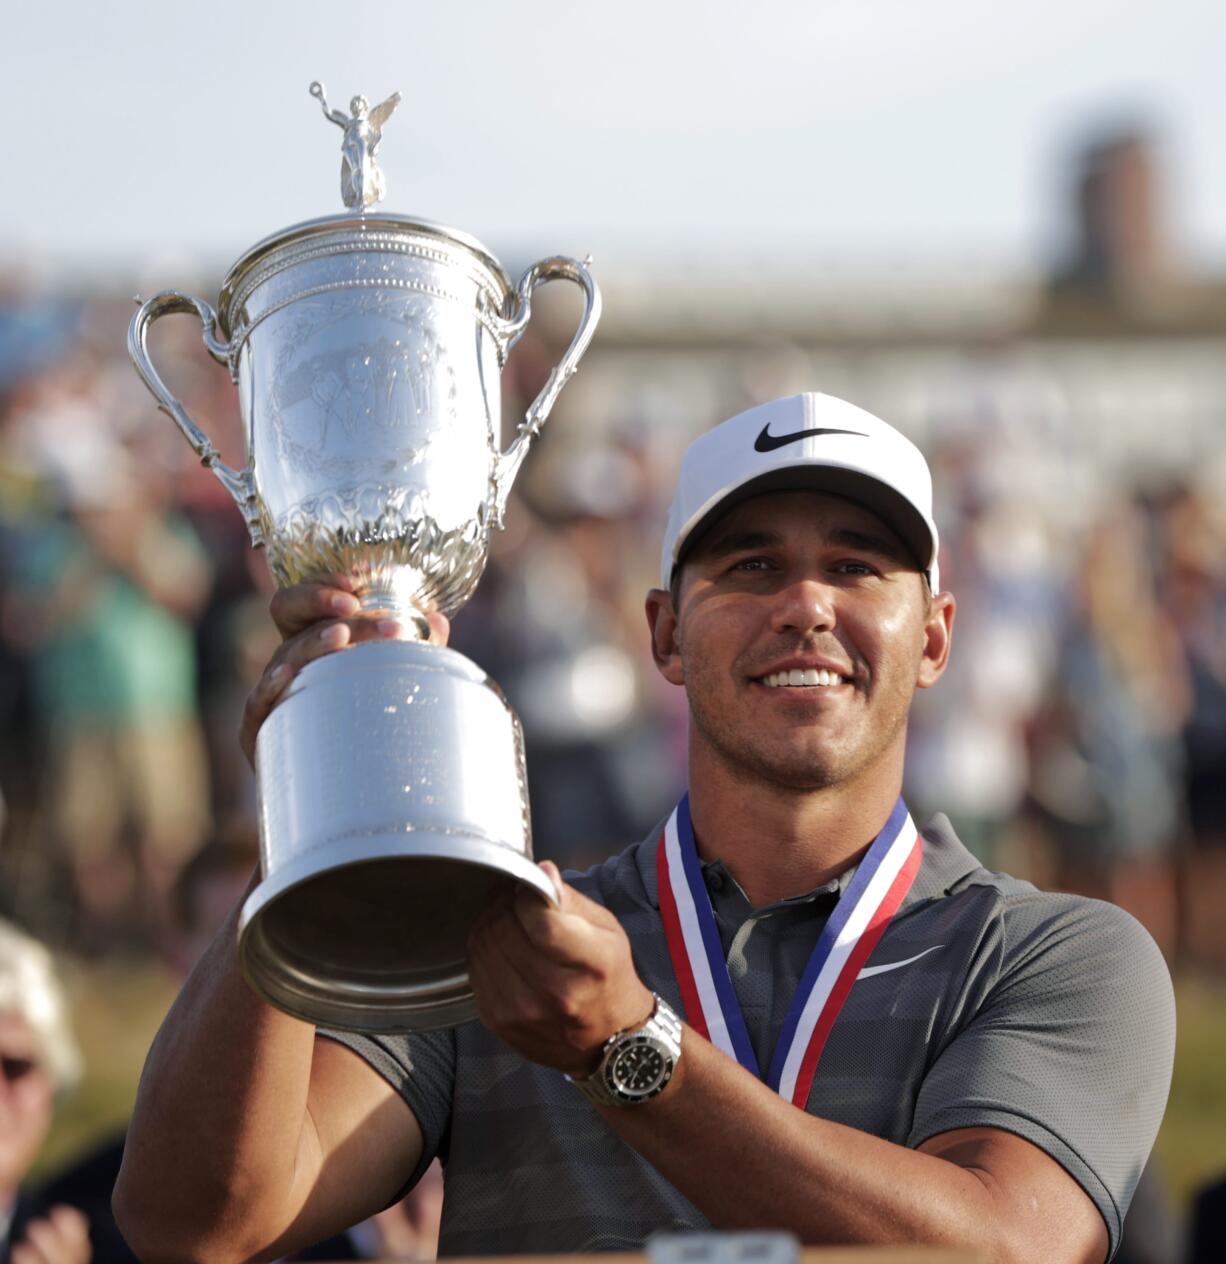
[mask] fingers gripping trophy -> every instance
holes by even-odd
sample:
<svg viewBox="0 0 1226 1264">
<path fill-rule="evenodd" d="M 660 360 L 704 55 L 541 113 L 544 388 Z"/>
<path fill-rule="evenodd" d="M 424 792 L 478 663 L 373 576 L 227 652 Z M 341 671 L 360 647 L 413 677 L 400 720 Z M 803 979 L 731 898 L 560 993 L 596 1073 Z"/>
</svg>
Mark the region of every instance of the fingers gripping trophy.
<svg viewBox="0 0 1226 1264">
<path fill-rule="evenodd" d="M 129 350 L 139 374 L 200 457 L 233 496 L 279 587 L 338 572 L 349 575 L 363 610 L 387 612 L 413 633 L 405 639 L 367 642 L 309 663 L 262 726 L 255 746 L 263 876 L 240 913 L 239 957 L 253 987 L 278 1007 L 316 1023 L 372 1032 L 448 1026 L 476 1016 L 465 967 L 466 938 L 474 920 L 501 892 L 525 885 L 554 901 L 554 886 L 532 861 L 521 725 L 494 682 L 465 656 L 428 642 L 427 610 L 451 615 L 469 599 L 484 569 L 491 529 L 501 526 L 509 492 L 527 450 L 592 337 L 600 312 L 599 291 L 585 264 L 559 256 L 537 262 L 514 287 L 500 263 L 475 239 L 451 228 L 377 210 L 385 185 L 375 159 L 384 127 L 400 99 L 397 93 L 375 108 L 354 96 L 348 115 L 329 108 L 322 84 L 309 89 L 342 132 L 342 192 L 348 212 L 300 223 L 256 244 L 232 265 L 216 307 L 174 291 L 144 302 L 129 328 Z M 159 377 L 147 350 L 148 329 L 163 315 L 196 312 L 208 352 L 227 367 L 240 396 L 247 448 L 245 468 L 231 469 Z M 500 371 L 528 321 L 535 288 L 554 279 L 574 282 L 586 300 L 577 332 L 505 451 L 500 450 Z"/>
</svg>

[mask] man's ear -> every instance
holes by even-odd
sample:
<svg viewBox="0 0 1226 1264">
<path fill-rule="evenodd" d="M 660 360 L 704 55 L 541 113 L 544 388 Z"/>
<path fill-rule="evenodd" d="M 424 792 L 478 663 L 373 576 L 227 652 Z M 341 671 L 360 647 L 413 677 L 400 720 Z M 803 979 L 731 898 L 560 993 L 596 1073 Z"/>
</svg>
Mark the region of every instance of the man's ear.
<svg viewBox="0 0 1226 1264">
<path fill-rule="evenodd" d="M 653 662 L 664 679 L 678 686 L 684 685 L 684 673 L 677 638 L 677 619 L 672 597 L 668 591 L 661 589 L 651 589 L 646 597 L 645 610 L 651 636 Z"/>
<path fill-rule="evenodd" d="M 924 643 L 916 683 L 918 688 L 929 688 L 939 680 L 947 665 L 952 641 L 952 633 L 957 604 L 952 594 L 947 591 L 933 596 L 924 627 Z"/>
</svg>

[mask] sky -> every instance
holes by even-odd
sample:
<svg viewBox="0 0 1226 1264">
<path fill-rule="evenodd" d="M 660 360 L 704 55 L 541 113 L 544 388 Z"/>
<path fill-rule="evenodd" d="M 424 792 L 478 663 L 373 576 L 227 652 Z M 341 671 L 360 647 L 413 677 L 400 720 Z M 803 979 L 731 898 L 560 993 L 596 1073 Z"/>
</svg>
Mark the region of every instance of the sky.
<svg viewBox="0 0 1226 1264">
<path fill-rule="evenodd" d="M 1070 153 L 1097 127 L 1140 120 L 1154 132 L 1176 245 L 1193 266 L 1226 271 L 1226 4 L 1211 0 L 1041 0 L 1008 5 L 977 0 L 707 0 L 622 0 L 598 5 L 574 0 L 383 0 L 383 4 L 312 0 L 111 0 L 51 0 L 8 6 L 0 61 L 5 102 L 0 144 L 7 193 L 0 201 L 0 262 L 28 261 L 61 271 L 115 272 L 183 259 L 223 266 L 260 238 L 301 220 L 339 211 L 339 131 L 324 120 L 307 84 L 321 78 L 335 107 L 362 91 L 373 103 L 398 89 L 403 101 L 386 128 L 380 157 L 389 185 L 384 208 L 464 228 L 504 258 L 536 250 L 619 260 L 804 259 L 978 261 L 1006 269 L 1043 269 L 1062 249 Z"/>
</svg>

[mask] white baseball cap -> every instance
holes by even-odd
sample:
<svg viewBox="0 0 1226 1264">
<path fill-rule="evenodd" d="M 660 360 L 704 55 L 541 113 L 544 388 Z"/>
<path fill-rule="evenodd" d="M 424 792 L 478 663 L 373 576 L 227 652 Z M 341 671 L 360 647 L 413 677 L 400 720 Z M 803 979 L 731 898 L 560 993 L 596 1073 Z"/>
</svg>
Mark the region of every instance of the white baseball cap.
<svg viewBox="0 0 1226 1264">
<path fill-rule="evenodd" d="M 865 506 L 889 525 L 914 555 L 935 593 L 939 590 L 938 533 L 932 516 L 932 478 L 923 454 L 906 436 L 883 420 L 846 401 L 820 393 L 807 393 L 769 402 L 736 415 L 697 438 L 685 451 L 663 541 L 660 584 L 667 589 L 675 568 L 687 548 L 717 516 L 742 500 L 768 491 L 815 490 L 843 496 Z"/>
</svg>

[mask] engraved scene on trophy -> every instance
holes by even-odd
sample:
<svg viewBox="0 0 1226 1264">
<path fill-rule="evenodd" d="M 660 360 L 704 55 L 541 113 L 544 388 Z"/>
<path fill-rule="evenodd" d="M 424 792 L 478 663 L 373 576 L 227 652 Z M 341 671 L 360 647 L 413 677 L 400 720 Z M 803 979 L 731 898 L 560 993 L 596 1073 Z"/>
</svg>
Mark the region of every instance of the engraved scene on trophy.
<svg viewBox="0 0 1226 1264">
<path fill-rule="evenodd" d="M 280 457 L 298 468 L 335 474 L 368 466 L 371 457 L 353 447 L 366 441 L 378 444 L 385 436 L 397 449 L 386 461 L 394 469 L 419 464 L 436 434 L 422 435 L 423 421 L 454 423 L 457 391 L 456 375 L 418 303 L 406 303 L 399 321 L 373 339 L 325 345 L 320 349 L 308 344 L 314 333 L 333 321 L 346 321 L 363 309 L 376 311 L 386 306 L 376 294 L 358 308 L 323 302 L 303 303 L 288 331 L 288 339 L 279 351 L 270 392 L 274 428 Z"/>
</svg>

